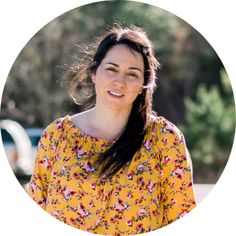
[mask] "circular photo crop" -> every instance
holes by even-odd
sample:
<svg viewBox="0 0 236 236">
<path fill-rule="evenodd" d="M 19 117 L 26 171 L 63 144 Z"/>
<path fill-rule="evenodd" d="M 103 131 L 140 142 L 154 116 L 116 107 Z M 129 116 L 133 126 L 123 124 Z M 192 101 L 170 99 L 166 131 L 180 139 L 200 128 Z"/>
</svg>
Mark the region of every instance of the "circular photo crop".
<svg viewBox="0 0 236 236">
<path fill-rule="evenodd" d="M 222 62 L 210 44 L 199 32 L 186 22 L 173 14 L 155 6 L 131 1 L 103 1 L 82 6 L 60 15 L 37 32 L 24 47 L 14 62 L 7 79 L 2 96 L 0 117 L 1 135 L 7 158 L 16 178 L 35 203 L 55 218 L 79 230 L 102 235 L 133 235 L 157 230 L 174 222 L 192 211 L 212 189 L 220 177 L 227 163 L 233 143 L 235 130 L 235 106 L 232 88 L 226 71 Z"/>
</svg>

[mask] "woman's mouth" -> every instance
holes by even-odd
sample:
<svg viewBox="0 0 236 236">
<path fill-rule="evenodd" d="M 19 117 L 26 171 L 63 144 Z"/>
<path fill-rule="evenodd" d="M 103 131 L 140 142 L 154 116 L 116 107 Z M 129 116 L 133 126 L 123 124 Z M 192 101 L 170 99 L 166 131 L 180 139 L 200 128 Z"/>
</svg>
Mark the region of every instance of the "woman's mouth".
<svg viewBox="0 0 236 236">
<path fill-rule="evenodd" d="M 108 94 L 113 97 L 120 98 L 124 96 L 123 94 L 111 91 L 108 91 Z"/>
</svg>

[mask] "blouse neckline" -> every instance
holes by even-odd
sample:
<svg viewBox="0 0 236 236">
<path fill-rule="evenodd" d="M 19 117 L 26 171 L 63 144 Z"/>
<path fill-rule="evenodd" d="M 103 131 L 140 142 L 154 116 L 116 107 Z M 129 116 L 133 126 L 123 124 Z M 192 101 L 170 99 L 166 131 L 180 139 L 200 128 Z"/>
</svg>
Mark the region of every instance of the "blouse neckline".
<svg viewBox="0 0 236 236">
<path fill-rule="evenodd" d="M 90 135 L 85 132 L 78 127 L 72 122 L 71 117 L 70 115 L 66 115 L 65 118 L 66 123 L 72 128 L 73 132 L 74 133 L 79 134 L 86 139 L 88 139 L 92 141 L 95 141 L 105 143 L 114 143 L 118 140 L 116 139 L 109 139 L 97 137 Z"/>
</svg>

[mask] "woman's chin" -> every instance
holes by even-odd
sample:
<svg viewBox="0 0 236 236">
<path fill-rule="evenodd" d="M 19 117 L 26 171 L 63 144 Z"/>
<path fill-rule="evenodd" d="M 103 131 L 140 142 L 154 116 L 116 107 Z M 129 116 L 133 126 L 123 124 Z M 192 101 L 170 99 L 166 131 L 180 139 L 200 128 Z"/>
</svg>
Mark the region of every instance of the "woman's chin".
<svg viewBox="0 0 236 236">
<path fill-rule="evenodd" d="M 107 105 L 107 109 L 108 109 L 112 112 L 120 112 L 118 113 L 123 112 L 129 112 L 131 110 L 132 106 L 128 106 L 128 107 L 124 105 L 115 103 L 111 103 Z"/>
</svg>

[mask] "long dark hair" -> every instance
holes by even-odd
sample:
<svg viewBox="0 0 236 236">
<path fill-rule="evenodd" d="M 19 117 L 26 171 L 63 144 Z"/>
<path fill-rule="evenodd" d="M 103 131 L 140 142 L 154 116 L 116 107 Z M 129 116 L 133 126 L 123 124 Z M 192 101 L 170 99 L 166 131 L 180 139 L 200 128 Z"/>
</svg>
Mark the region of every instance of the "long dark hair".
<svg viewBox="0 0 236 236">
<path fill-rule="evenodd" d="M 134 155 L 141 146 L 143 142 L 147 128 L 150 122 L 150 115 L 153 113 L 152 108 L 152 97 L 154 89 L 156 85 L 156 71 L 159 66 L 159 63 L 154 55 L 151 43 L 147 36 L 146 32 L 140 28 L 133 26 L 123 28 L 117 25 L 112 28 L 104 35 L 98 39 L 96 50 L 91 57 L 87 56 L 83 66 L 80 66 L 78 72 L 70 85 L 70 92 L 72 97 L 76 101 L 75 96 L 77 92 L 77 87 L 85 80 L 91 79 L 91 75 L 95 73 L 101 62 L 108 52 L 113 46 L 123 44 L 127 46 L 131 49 L 141 54 L 144 62 L 144 81 L 142 93 L 138 95 L 136 99 L 133 103 L 132 109 L 125 129 L 121 135 L 109 149 L 99 155 L 95 162 L 98 172 L 100 176 L 104 175 L 110 177 L 116 173 L 125 165 L 130 162 Z"/>
</svg>

